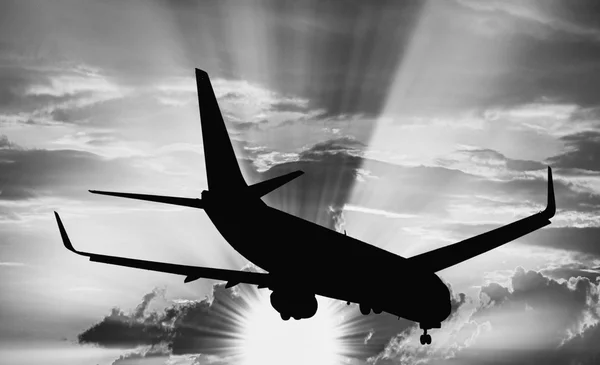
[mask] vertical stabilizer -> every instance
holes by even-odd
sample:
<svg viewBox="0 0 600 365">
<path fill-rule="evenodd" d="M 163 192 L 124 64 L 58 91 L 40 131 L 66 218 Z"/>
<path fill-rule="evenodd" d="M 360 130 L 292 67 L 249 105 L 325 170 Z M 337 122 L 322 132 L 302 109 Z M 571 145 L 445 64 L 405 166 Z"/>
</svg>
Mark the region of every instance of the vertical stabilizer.
<svg viewBox="0 0 600 365">
<path fill-rule="evenodd" d="M 196 69 L 196 77 L 204 150 L 209 190 L 226 190 L 232 194 L 237 190 L 245 189 L 247 185 L 243 178 L 226 128 L 209 78 L 208 74 L 200 69 Z"/>
</svg>

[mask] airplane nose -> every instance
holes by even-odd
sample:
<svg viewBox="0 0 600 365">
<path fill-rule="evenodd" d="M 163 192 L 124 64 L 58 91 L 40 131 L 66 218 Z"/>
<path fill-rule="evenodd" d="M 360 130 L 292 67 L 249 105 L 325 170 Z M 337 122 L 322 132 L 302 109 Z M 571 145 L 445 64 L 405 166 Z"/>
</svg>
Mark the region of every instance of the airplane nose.
<svg viewBox="0 0 600 365">
<path fill-rule="evenodd" d="M 436 290 L 437 296 L 436 300 L 437 304 L 436 306 L 438 309 L 438 315 L 440 319 L 440 322 L 446 319 L 450 316 L 452 308 L 451 301 L 451 296 L 449 288 L 439 279 L 438 285 L 438 289 Z"/>
</svg>

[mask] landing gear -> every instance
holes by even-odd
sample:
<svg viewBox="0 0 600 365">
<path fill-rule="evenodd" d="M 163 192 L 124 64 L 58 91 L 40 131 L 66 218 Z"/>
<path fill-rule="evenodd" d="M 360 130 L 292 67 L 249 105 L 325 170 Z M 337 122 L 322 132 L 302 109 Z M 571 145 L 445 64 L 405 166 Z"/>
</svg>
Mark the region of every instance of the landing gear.
<svg viewBox="0 0 600 365">
<path fill-rule="evenodd" d="M 286 321 L 290 319 L 290 315 L 286 313 L 280 313 L 281 319 L 284 321 Z"/>
<path fill-rule="evenodd" d="M 359 307 L 361 314 L 366 315 L 368 315 L 370 313 L 371 309 L 369 306 L 363 303 L 361 303 L 360 302 Z"/>
<path fill-rule="evenodd" d="M 373 313 L 378 314 L 382 313 L 382 310 L 379 308 L 372 308 Z"/>
<path fill-rule="evenodd" d="M 421 345 L 430 344 L 432 340 L 430 335 L 427 334 L 427 329 L 424 329 L 424 334 L 420 336 L 420 341 Z"/>
</svg>

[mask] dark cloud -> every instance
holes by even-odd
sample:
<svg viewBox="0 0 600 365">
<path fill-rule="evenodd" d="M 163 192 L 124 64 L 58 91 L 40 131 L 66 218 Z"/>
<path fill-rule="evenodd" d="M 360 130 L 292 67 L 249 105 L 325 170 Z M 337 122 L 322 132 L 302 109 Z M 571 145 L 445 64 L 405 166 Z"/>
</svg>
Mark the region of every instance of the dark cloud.
<svg viewBox="0 0 600 365">
<path fill-rule="evenodd" d="M 78 336 L 79 342 L 99 345 L 105 347 L 132 348 L 143 345 L 155 346 L 162 343 L 168 345 L 171 354 L 181 354 L 197 353 L 210 354 L 220 354 L 227 345 L 227 340 L 232 340 L 239 329 L 235 317 L 248 308 L 246 299 L 239 295 L 235 291 L 224 288 L 224 283 L 213 286 L 212 300 L 208 299 L 172 305 L 159 312 L 145 313 L 145 309 L 151 300 L 156 296 L 155 292 L 147 294 L 140 305 L 132 313 L 128 314 L 117 308 L 113 309 L 110 315 Z"/>
<path fill-rule="evenodd" d="M 232 121 L 228 124 L 234 129 L 240 131 L 246 131 L 252 129 L 259 129 L 260 125 L 268 123 L 268 121 L 263 119 L 257 122 L 242 122 Z"/>
<path fill-rule="evenodd" d="M 111 313 L 100 322 L 78 335 L 78 341 L 82 344 L 96 344 L 104 347 L 119 348 L 134 348 L 141 345 L 156 345 L 169 339 L 169 333 L 164 323 L 160 322 L 156 323 L 152 317 L 147 320 L 141 320 L 125 313 L 118 308 L 114 308 Z"/>
<path fill-rule="evenodd" d="M 318 143 L 300 153 L 300 158 L 303 160 L 310 160 L 323 153 L 328 154 L 344 153 L 350 155 L 362 154 L 362 151 L 366 148 L 365 144 L 349 136 L 347 136 L 320 142 Z"/>
<path fill-rule="evenodd" d="M 294 112 L 303 113 L 309 111 L 308 107 L 304 105 L 299 105 L 301 104 L 293 102 L 289 102 L 283 101 L 285 102 L 277 102 L 271 105 L 269 110 L 271 111 L 278 112 Z"/>
<path fill-rule="evenodd" d="M 566 145 L 567 151 L 562 154 L 552 157 L 548 160 L 555 166 L 570 169 L 574 168 L 595 171 L 600 171 L 600 132 L 592 131 L 587 131 L 562 137 L 561 139 Z"/>
</svg>

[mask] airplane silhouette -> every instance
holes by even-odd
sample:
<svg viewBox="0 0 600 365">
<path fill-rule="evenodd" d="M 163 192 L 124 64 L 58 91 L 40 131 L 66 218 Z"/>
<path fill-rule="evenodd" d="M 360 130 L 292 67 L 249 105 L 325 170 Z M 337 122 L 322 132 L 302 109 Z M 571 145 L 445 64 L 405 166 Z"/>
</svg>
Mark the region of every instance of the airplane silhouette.
<svg viewBox="0 0 600 365">
<path fill-rule="evenodd" d="M 318 305 L 315 294 L 351 303 L 358 303 L 362 314 L 386 312 L 418 323 L 424 331 L 420 338 L 421 344 L 431 344 L 431 336 L 426 333 L 428 329 L 441 328 L 441 323 L 451 314 L 451 301 L 449 289 L 435 273 L 486 252 L 548 225 L 556 211 L 551 168 L 548 166 L 548 188 L 547 207 L 543 211 L 512 223 L 454 244 L 408 258 L 402 257 L 351 237 L 270 207 L 261 200 L 263 196 L 303 174 L 297 171 L 248 186 L 240 171 L 208 74 L 196 68 L 196 78 L 208 184 L 208 190 L 201 191 L 201 199 L 91 190 L 90 193 L 156 202 L 203 209 L 219 232 L 231 246 L 247 259 L 268 273 L 262 273 L 182 265 L 103 255 L 75 250 L 57 212 L 55 216 L 65 248 L 77 254 L 89 257 L 90 261 L 182 275 L 186 283 L 202 278 L 225 281 L 227 288 L 244 283 L 272 290 L 270 297 L 271 304 L 284 320 L 310 318 L 316 313 Z"/>
</svg>

